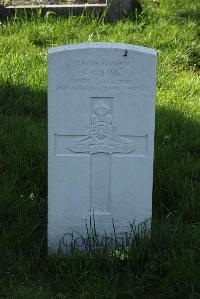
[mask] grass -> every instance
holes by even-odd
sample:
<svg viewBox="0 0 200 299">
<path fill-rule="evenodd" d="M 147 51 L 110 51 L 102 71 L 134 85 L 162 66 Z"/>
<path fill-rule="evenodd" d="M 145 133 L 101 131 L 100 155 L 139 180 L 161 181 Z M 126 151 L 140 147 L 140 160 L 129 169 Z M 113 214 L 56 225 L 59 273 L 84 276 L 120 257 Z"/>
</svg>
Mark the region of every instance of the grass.
<svg viewBox="0 0 200 299">
<path fill-rule="evenodd" d="M 97 299 L 160 298 L 200 298 L 200 109 L 200 81 L 199 77 L 200 63 L 200 6 L 198 0 L 161 0 L 160 6 L 154 6 L 150 0 L 143 0 L 143 12 L 132 19 L 123 20 L 111 25 L 102 18 L 96 18 L 88 16 L 61 18 L 48 14 L 44 17 L 39 15 L 21 19 L 17 17 L 0 25 L 0 171 L 0 298 L 18 299 L 71 298 Z M 117 255 L 106 257 L 101 251 L 88 255 L 76 254 L 70 257 L 60 258 L 46 256 L 47 205 L 47 48 L 58 45 L 94 41 L 122 42 L 156 48 L 159 54 L 157 82 L 157 98 L 154 175 L 152 239 L 148 238 L 144 235 L 138 235 L 133 241 L 122 259 Z"/>
</svg>

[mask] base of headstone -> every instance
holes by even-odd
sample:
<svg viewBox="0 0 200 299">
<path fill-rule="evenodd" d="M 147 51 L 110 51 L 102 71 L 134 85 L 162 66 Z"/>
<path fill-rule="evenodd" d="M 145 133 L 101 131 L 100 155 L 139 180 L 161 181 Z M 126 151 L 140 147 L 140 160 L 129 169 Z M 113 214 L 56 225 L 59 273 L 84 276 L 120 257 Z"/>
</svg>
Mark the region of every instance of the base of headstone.
<svg viewBox="0 0 200 299">
<path fill-rule="evenodd" d="M 129 248 L 136 238 L 151 238 L 151 218 L 137 225 L 134 223 L 130 223 L 126 230 L 123 231 L 117 227 L 119 226 L 113 223 L 105 229 L 104 225 L 104 229 L 100 229 L 92 216 L 91 219 L 85 222 L 85 224 L 81 227 L 74 227 L 72 231 L 67 233 L 63 234 L 62 238 L 57 242 L 59 245 L 56 250 L 52 250 L 54 247 L 54 245 L 49 244 L 49 255 L 68 255 L 80 252 L 80 253 L 93 254 L 97 252 L 103 252 L 106 254 L 108 254 L 114 250 L 123 250 Z"/>
</svg>

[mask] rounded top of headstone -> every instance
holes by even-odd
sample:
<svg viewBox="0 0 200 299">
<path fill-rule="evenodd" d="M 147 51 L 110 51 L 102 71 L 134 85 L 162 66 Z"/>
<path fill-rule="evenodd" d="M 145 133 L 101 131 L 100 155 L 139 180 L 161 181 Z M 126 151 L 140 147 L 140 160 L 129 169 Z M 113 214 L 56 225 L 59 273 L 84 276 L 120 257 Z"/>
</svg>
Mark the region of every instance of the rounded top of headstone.
<svg viewBox="0 0 200 299">
<path fill-rule="evenodd" d="M 144 54 L 157 55 L 157 53 L 155 49 L 145 47 L 141 46 L 128 44 L 122 43 L 101 42 L 95 42 L 93 43 L 85 43 L 66 45 L 60 46 L 52 48 L 49 48 L 48 51 L 49 54 L 52 54 L 60 52 L 72 50 L 89 49 L 112 49 L 131 50 L 135 52 L 144 53 Z"/>
</svg>

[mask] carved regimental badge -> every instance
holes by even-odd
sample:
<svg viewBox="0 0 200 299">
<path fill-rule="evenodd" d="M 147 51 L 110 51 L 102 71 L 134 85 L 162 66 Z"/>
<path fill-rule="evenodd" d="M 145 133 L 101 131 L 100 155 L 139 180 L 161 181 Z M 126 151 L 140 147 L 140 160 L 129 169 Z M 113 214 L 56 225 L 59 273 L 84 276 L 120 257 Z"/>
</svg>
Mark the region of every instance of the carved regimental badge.
<svg viewBox="0 0 200 299">
<path fill-rule="evenodd" d="M 86 137 L 79 139 L 74 139 L 69 147 L 70 150 L 74 152 L 103 153 L 111 154 L 114 153 L 129 153 L 135 150 L 133 142 L 123 137 L 116 136 L 115 129 L 112 124 L 112 116 L 110 110 L 106 105 L 100 105 L 95 108 L 94 112 L 91 116 L 91 124 L 89 129 L 89 133 Z"/>
</svg>

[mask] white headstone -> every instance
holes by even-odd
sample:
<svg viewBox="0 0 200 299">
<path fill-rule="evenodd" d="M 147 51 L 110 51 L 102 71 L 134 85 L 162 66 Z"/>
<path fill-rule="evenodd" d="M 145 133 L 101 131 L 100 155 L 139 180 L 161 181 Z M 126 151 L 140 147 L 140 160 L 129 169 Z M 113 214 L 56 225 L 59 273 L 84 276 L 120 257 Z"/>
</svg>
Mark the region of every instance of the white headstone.
<svg viewBox="0 0 200 299">
<path fill-rule="evenodd" d="M 130 223 L 138 224 L 151 218 L 152 212 L 153 153 L 154 142 L 156 71 L 156 51 L 152 49 L 125 44 L 103 43 L 87 43 L 75 45 L 69 45 L 49 49 L 48 84 L 48 209 L 48 240 L 49 252 L 56 252 L 66 236 L 67 243 L 73 231 L 85 235 L 87 222 L 94 218 L 97 234 L 105 233 L 109 235 L 113 233 L 113 222 L 115 229 L 115 233 L 123 233 L 130 230 Z"/>
</svg>

